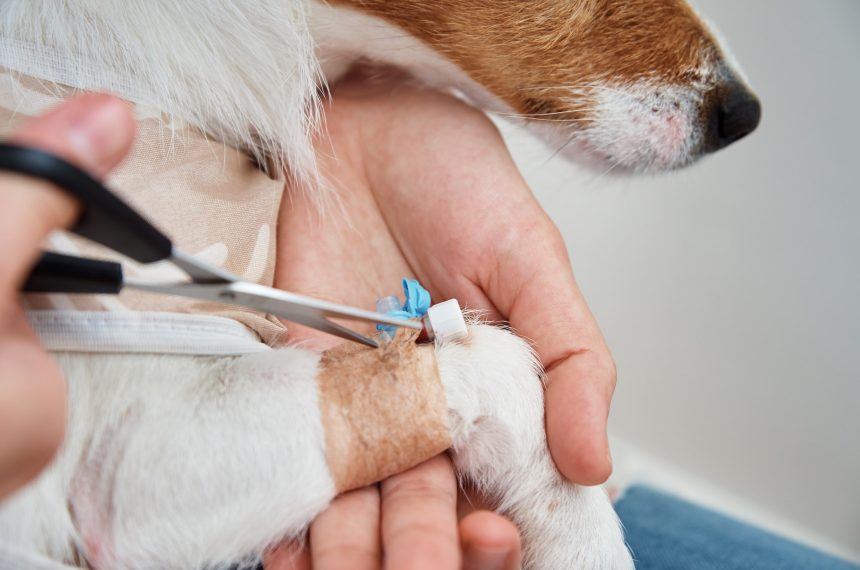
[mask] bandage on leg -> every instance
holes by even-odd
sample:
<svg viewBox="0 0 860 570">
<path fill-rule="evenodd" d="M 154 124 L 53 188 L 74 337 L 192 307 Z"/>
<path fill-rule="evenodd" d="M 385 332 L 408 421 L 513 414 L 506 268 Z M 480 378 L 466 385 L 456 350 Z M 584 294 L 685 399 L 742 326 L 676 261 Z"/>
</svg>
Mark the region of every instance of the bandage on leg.
<svg viewBox="0 0 860 570">
<path fill-rule="evenodd" d="M 375 350 L 351 343 L 338 346 L 322 354 L 318 379 L 320 408 L 325 434 L 326 458 L 338 491 L 342 492 L 362 487 L 408 469 L 448 449 L 451 444 L 446 416 L 446 401 L 437 366 L 433 344 L 415 344 L 416 332 L 400 330 L 392 341 Z"/>
</svg>

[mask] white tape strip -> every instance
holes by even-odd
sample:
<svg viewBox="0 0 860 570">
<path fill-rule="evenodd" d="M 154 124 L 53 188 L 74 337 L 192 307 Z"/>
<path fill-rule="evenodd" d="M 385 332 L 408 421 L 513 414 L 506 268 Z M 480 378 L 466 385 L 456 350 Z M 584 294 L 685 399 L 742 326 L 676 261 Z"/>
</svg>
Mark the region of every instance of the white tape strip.
<svg viewBox="0 0 860 570">
<path fill-rule="evenodd" d="M 48 350 L 62 352 L 131 353 L 205 355 L 236 355 L 267 351 L 269 347 L 261 342 L 257 335 L 235 320 L 217 316 L 156 312 L 127 312 L 32 310 L 27 312 L 27 317 L 43 344 Z"/>
</svg>

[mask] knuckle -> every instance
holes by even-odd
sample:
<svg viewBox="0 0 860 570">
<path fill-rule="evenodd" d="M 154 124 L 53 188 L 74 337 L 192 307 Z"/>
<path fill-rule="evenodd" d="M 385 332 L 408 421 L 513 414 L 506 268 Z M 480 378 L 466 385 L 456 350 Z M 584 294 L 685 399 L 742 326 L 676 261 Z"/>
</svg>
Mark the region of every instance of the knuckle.
<svg viewBox="0 0 860 570">
<path fill-rule="evenodd" d="M 447 500 L 454 502 L 456 498 L 456 484 L 451 460 L 444 452 L 418 465 L 407 471 L 391 477 L 381 484 L 380 495 L 382 500 L 389 502 L 393 499 L 426 499 L 424 498 Z"/>
<path fill-rule="evenodd" d="M 418 550 L 426 551 L 449 546 L 451 530 L 446 523 L 431 517 L 426 519 L 414 519 L 407 524 L 399 525 L 389 530 L 386 534 L 386 543 L 392 543 L 397 542 L 406 543 Z"/>
<path fill-rule="evenodd" d="M 353 543 L 335 543 L 324 545 L 318 548 L 313 548 L 312 563 L 314 568 L 322 569 L 326 568 L 337 569 L 346 567 L 358 570 L 379 568 L 379 556 L 375 549 L 372 545 Z"/>
<path fill-rule="evenodd" d="M 607 370 L 606 374 L 609 382 L 610 393 L 614 392 L 615 386 L 616 388 L 618 378 L 618 374 L 617 365 L 615 360 L 610 353 L 608 354 L 606 364 Z"/>
<path fill-rule="evenodd" d="M 567 245 L 562 234 L 553 221 L 547 218 L 545 224 L 543 224 L 541 238 L 546 247 L 551 251 L 553 255 L 560 257 L 568 257 L 568 252 Z"/>
<path fill-rule="evenodd" d="M 614 359 L 607 349 L 595 349 L 590 351 L 590 358 L 586 371 L 589 377 L 599 379 L 608 391 L 609 395 L 613 393 L 617 380 L 617 367 Z"/>
<path fill-rule="evenodd" d="M 608 349 L 596 351 L 593 373 L 595 377 L 603 379 L 603 385 L 606 391 L 606 398 L 611 399 L 617 384 L 618 375 L 617 364 Z"/>
<path fill-rule="evenodd" d="M 392 505 L 404 503 L 408 504 L 429 501 L 436 501 L 453 504 L 456 500 L 456 488 L 452 485 L 446 485 L 442 482 L 426 476 L 400 477 L 393 478 L 384 484 L 382 490 L 382 500 Z"/>
<path fill-rule="evenodd" d="M 364 515 L 377 516 L 379 507 L 379 492 L 377 486 L 370 486 L 363 488 L 354 490 L 336 497 L 329 506 L 329 510 L 339 515 L 354 516 L 360 516 Z"/>
<path fill-rule="evenodd" d="M 455 529 L 442 528 L 428 523 L 418 523 L 390 532 L 385 538 L 385 550 L 392 553 L 392 566 L 402 570 L 412 569 L 439 568 L 456 568 L 460 567 L 458 542 Z"/>
</svg>

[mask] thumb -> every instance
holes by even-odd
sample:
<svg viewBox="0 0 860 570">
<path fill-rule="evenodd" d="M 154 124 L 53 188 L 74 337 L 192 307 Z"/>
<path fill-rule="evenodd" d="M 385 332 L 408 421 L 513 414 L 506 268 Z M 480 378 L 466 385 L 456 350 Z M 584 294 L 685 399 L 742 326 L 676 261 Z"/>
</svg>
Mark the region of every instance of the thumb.
<svg viewBox="0 0 860 570">
<path fill-rule="evenodd" d="M 57 155 L 75 164 L 99 178 L 103 176 L 123 158 L 131 146 L 134 134 L 134 120 L 129 106 L 121 100 L 109 95 L 89 93 L 78 96 L 24 125 L 9 137 L 9 142 L 37 148 Z M 78 205 L 74 199 L 44 181 L 10 173 L 0 172 L 0 261 L 0 303 L 11 303 L 18 285 L 35 259 L 40 245 L 50 231 L 71 224 L 77 215 Z"/>
<path fill-rule="evenodd" d="M 84 93 L 65 102 L 47 113 L 35 118 L 22 126 L 9 137 L 9 142 L 35 147 L 57 155 L 75 164 L 100 179 L 112 168 L 118 164 L 128 151 L 133 140 L 135 124 L 129 103 L 110 95 L 97 93 Z"/>
<path fill-rule="evenodd" d="M 18 285 L 37 256 L 39 246 L 50 231 L 72 223 L 77 213 L 77 205 L 73 199 L 49 184 L 33 178 L 0 171 L 0 437 L 0 498 L 32 478 L 50 459 L 62 438 L 65 421 L 65 386 L 59 369 L 39 345 L 16 301 Z M 100 177 L 117 164 L 128 151 L 133 140 L 134 124 L 130 108 L 120 100 L 106 95 L 86 94 L 77 97 L 24 125 L 9 138 L 10 142 L 41 149 L 57 155 Z"/>
</svg>

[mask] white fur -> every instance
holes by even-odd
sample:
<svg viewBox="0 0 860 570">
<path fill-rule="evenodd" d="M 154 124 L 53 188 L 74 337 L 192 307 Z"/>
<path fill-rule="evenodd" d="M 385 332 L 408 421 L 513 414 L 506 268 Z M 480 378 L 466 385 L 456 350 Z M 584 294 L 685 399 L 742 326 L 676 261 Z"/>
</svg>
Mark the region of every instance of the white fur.
<svg viewBox="0 0 860 570">
<path fill-rule="evenodd" d="M 706 68 L 698 72 L 704 80 L 696 84 L 683 87 L 662 85 L 651 81 L 642 81 L 630 84 L 613 86 L 606 84 L 592 86 L 590 90 L 594 103 L 594 120 L 592 125 L 571 135 L 577 144 L 565 148 L 566 154 L 579 156 L 594 161 L 598 168 L 617 169 L 622 172 L 660 172 L 685 166 L 697 158 L 705 134 L 699 116 L 701 104 L 712 73 Z"/>
<path fill-rule="evenodd" d="M 68 378 L 71 415 L 66 443 L 49 469 L 36 482 L 0 508 L 0 537 L 8 543 L 67 561 L 76 548 L 97 568 L 192 568 L 255 562 L 265 548 L 283 537 L 298 537 L 336 494 L 325 460 L 324 435 L 318 407 L 316 381 L 318 353 L 296 348 L 232 358 L 206 358 L 185 356 L 58 354 Z M 477 486 L 517 523 L 524 535 L 526 568 L 549 570 L 559 568 L 622 569 L 633 568 L 615 514 L 603 489 L 579 487 L 563 480 L 549 457 L 543 427 L 543 389 L 537 364 L 528 345 L 509 331 L 475 324 L 467 341 L 437 346 L 437 359 L 447 401 L 454 460 L 460 478 Z"/>
<path fill-rule="evenodd" d="M 306 15 L 306 0 L 255 0 L 249 3 L 236 0 L 156 0 L 141 2 L 118 0 L 77 0 L 62 3 L 51 0 L 3 0 L 0 4 L 0 44 L 9 48 L 2 59 L 11 66 L 58 83 L 81 88 L 113 91 L 130 100 L 160 109 L 169 115 L 176 115 L 219 139 L 253 153 L 264 164 L 272 157 L 306 180 L 315 177 L 315 160 L 310 138 L 318 122 L 317 88 L 321 80 Z"/>
</svg>

